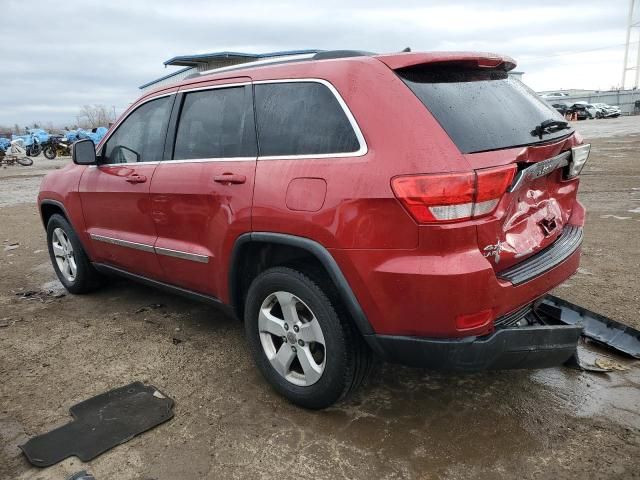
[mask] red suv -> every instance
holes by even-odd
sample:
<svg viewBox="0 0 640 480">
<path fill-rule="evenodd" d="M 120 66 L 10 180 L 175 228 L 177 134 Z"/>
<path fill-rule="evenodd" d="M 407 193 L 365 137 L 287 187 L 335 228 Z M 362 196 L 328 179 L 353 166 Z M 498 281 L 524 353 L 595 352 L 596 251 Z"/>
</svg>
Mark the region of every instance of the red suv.
<svg viewBox="0 0 640 480">
<path fill-rule="evenodd" d="M 229 308 L 244 323 L 250 350 L 262 374 L 276 390 L 295 403 L 315 409 L 328 406 L 355 388 L 369 372 L 373 353 L 385 360 L 423 367 L 470 370 L 490 368 L 537 368 L 561 364 L 574 352 L 580 327 L 545 325 L 535 311 L 535 302 L 578 270 L 585 211 L 576 198 L 578 178 L 590 148 L 559 114 L 508 73 L 516 64 L 509 57 L 480 53 L 405 53 L 385 55 L 338 51 L 218 69 L 144 95 L 126 111 L 97 147 L 85 140 L 74 144 L 74 164 L 46 176 L 39 193 L 39 204 L 53 266 L 61 282 L 72 293 L 85 293 L 99 285 L 103 274 L 117 274 Z"/>
</svg>

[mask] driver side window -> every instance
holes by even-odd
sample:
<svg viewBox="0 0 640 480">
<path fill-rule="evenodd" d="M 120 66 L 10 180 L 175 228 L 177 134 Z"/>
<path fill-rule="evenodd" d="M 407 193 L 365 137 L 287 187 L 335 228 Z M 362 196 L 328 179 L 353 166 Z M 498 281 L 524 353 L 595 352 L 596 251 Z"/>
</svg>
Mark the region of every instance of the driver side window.
<svg viewBox="0 0 640 480">
<path fill-rule="evenodd" d="M 139 107 L 124 120 L 106 143 L 103 152 L 102 164 L 114 164 L 156 161 L 162 160 L 166 130 L 173 100 L 173 96 L 166 96 L 161 98 L 147 102 Z"/>
</svg>

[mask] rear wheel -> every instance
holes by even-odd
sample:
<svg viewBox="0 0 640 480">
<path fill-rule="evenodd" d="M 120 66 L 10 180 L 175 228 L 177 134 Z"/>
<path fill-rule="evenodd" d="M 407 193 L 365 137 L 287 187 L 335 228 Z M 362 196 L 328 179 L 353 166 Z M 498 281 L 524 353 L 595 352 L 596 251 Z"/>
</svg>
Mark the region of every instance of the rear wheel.
<svg viewBox="0 0 640 480">
<path fill-rule="evenodd" d="M 307 408 L 326 408 L 347 395 L 361 383 L 370 369 L 371 355 L 365 343 L 348 318 L 343 313 L 339 303 L 320 279 L 310 277 L 299 271 L 285 267 L 275 267 L 260 274 L 250 286 L 245 305 L 245 328 L 250 350 L 257 365 L 263 375 L 275 390 L 294 403 Z"/>
<path fill-rule="evenodd" d="M 23 166 L 30 166 L 34 163 L 32 158 L 26 157 L 19 157 L 16 159 L 19 164 Z"/>
<path fill-rule="evenodd" d="M 86 293 L 98 287 L 102 282 L 102 277 L 93 267 L 72 227 L 62 215 L 54 214 L 49 220 L 47 226 L 47 245 L 54 270 L 60 281 L 69 292 L 76 294 Z"/>
</svg>

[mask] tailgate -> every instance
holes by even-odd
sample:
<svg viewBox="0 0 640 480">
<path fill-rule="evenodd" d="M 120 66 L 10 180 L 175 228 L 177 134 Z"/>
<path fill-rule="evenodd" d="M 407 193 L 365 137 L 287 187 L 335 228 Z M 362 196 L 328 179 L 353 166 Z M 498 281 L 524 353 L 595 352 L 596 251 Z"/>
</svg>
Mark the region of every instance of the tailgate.
<svg viewBox="0 0 640 480">
<path fill-rule="evenodd" d="M 567 180 L 563 178 L 565 167 L 571 159 L 570 145 L 576 142 L 572 136 L 570 139 L 541 147 L 531 147 L 515 149 L 499 152 L 488 152 L 466 155 L 472 165 L 500 164 L 517 163 L 518 171 L 511 186 L 504 195 L 494 215 L 477 225 L 477 235 L 479 248 L 497 272 L 503 271 L 552 246 L 561 235 L 571 216 L 576 200 L 578 179 Z"/>
</svg>

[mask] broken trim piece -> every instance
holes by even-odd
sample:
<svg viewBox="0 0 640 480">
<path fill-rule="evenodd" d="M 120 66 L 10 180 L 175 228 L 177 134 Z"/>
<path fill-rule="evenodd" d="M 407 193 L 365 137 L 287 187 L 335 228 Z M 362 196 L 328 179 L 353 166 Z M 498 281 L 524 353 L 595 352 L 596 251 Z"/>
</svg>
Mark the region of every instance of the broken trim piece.
<svg viewBox="0 0 640 480">
<path fill-rule="evenodd" d="M 598 342 L 605 344 L 618 351 L 640 360 L 640 331 L 569 302 L 552 295 L 547 295 L 538 307 L 542 313 L 567 325 L 583 324 L 583 335 Z"/>
</svg>

